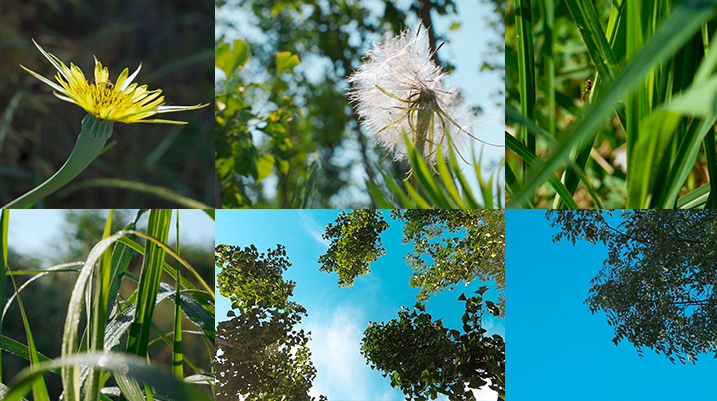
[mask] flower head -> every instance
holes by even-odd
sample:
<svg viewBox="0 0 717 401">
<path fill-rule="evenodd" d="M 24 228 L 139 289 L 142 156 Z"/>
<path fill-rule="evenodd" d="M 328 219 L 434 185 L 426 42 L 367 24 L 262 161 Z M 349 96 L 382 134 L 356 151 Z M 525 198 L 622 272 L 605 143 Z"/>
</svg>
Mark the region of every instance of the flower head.
<svg viewBox="0 0 717 401">
<path fill-rule="evenodd" d="M 438 147 L 447 156 L 450 142 L 458 149 L 469 137 L 473 137 L 466 129 L 476 121 L 470 108 L 464 104 L 458 91 L 445 86 L 443 82 L 446 76 L 441 67 L 435 64 L 431 58 L 426 29 L 421 30 L 419 21 L 418 31 L 408 28 L 395 37 L 387 33 L 383 42 L 374 43 L 373 49 L 368 51 L 366 60 L 348 80 L 353 86 L 348 92 L 350 100 L 357 103 L 357 111 L 362 119 L 364 127 L 373 135 L 376 143 L 383 146 L 393 153 L 396 160 L 405 159 L 407 154 L 404 136 L 408 136 L 415 149 L 428 160 L 435 160 Z"/>
<path fill-rule="evenodd" d="M 164 96 L 160 96 L 161 90 L 148 91 L 147 85 L 140 86 L 132 82 L 141 69 L 141 64 L 131 76 L 127 68 L 120 74 L 114 84 L 109 80 L 109 71 L 95 57 L 94 82 L 89 82 L 79 67 L 71 63 L 69 68 L 55 56 L 47 52 L 33 40 L 36 46 L 40 51 L 58 71 L 55 77 L 59 85 L 21 65 L 21 67 L 54 89 L 54 95 L 61 99 L 78 105 L 99 119 L 130 123 L 142 122 L 151 123 L 185 124 L 187 122 L 155 119 L 149 120 L 145 118 L 161 113 L 192 110 L 207 106 L 201 104 L 193 106 L 163 106 Z"/>
</svg>

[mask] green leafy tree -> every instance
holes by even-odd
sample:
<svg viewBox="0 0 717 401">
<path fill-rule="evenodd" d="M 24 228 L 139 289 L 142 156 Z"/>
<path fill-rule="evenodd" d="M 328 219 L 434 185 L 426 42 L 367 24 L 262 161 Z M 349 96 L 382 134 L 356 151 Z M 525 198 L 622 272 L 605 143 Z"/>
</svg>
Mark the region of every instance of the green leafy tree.
<svg viewBox="0 0 717 401">
<path fill-rule="evenodd" d="M 381 243 L 380 235 L 388 226 L 380 212 L 373 209 L 359 209 L 348 214 L 343 211 L 339 213 L 335 223 L 330 223 L 321 238 L 332 241 L 326 254 L 320 256 L 318 261 L 321 265 L 320 270 L 328 273 L 336 271 L 339 277 L 338 286 L 352 286 L 355 278 L 370 272 L 369 264 L 384 254 L 385 250 Z"/>
<path fill-rule="evenodd" d="M 404 257 L 414 273 L 410 281 L 411 287 L 420 289 L 417 300 L 426 301 L 431 295 L 462 282 L 467 284 L 476 279 L 483 281 L 493 280 L 501 293 L 505 287 L 505 244 L 504 211 L 500 210 L 393 210 L 390 216 L 403 223 L 403 243 L 414 243 L 414 251 Z M 338 273 L 340 286 L 351 286 L 354 279 L 370 271 L 369 264 L 386 253 L 381 243 L 380 234 L 389 227 L 379 211 L 358 209 L 349 213 L 341 212 L 335 222 L 327 226 L 323 238 L 331 241 L 329 250 L 319 258 L 321 271 Z M 499 307 L 504 310 L 504 295 L 500 294 Z"/>
<path fill-rule="evenodd" d="M 505 234 L 504 211 L 500 210 L 394 210 L 391 216 L 404 223 L 403 243 L 414 243 L 414 249 L 411 254 L 405 256 L 407 263 L 415 271 L 410 281 L 411 287 L 421 289 L 417 299 L 424 302 L 431 295 L 462 282 L 469 283 L 477 278 L 483 281 L 494 280 L 498 289 L 502 292 L 505 287 Z M 504 310 L 504 295 L 500 294 L 499 307 Z"/>
<path fill-rule="evenodd" d="M 228 298 L 233 309 L 228 312 L 229 320 L 219 323 L 216 338 L 218 350 L 216 359 L 218 384 L 216 390 L 217 400 L 235 400 L 240 396 L 247 401 L 313 401 L 314 397 L 308 396 L 316 371 L 310 359 L 310 352 L 307 345 L 310 333 L 293 329 L 306 314 L 306 310 L 297 303 L 289 300 L 293 293 L 295 282 L 282 280 L 283 272 L 291 265 L 286 256 L 285 248 L 278 244 L 276 249 L 260 254 L 254 245 L 243 249 L 234 246 L 218 245 L 215 250 L 217 267 L 222 270 L 216 278 L 220 294 Z"/>
<path fill-rule="evenodd" d="M 717 295 L 715 291 L 717 276 L 717 213 L 713 211 L 632 210 L 620 212 L 618 217 L 607 211 L 550 211 L 547 216 L 561 231 L 553 236 L 554 242 L 565 238 L 574 244 L 577 240 L 604 243 L 608 248 L 608 255 L 600 272 L 593 280 L 586 302 L 591 312 L 606 311 L 609 325 L 615 328 L 614 344 L 625 338 L 635 345 L 640 355 L 645 346 L 665 355 L 673 364 L 675 359 L 695 362 L 700 353 L 717 353 Z"/>
<path fill-rule="evenodd" d="M 475 401 L 475 397 L 469 388 L 477 389 L 489 383 L 490 388 L 499 393 L 500 399 L 505 399 L 505 342 L 500 335 L 485 336 L 486 331 L 482 326 L 482 316 L 487 309 L 494 317 L 500 314 L 498 307 L 490 301 L 484 301 L 482 295 L 487 291 L 487 287 L 481 287 L 474 297 L 466 298 L 464 293 L 458 299 L 466 302 L 466 311 L 462 318 L 463 324 L 462 331 L 446 328 L 440 319 L 433 321 L 431 315 L 425 312 L 425 307 L 418 302 L 411 313 L 404 306 L 398 313 L 398 318 L 385 323 L 369 323 L 362 340 L 361 351 L 374 369 L 382 370 L 384 377 L 390 377 L 392 386 L 397 387 L 406 394 L 408 400 L 423 401 L 436 398 L 437 394 L 444 394 L 457 401 Z"/>
</svg>

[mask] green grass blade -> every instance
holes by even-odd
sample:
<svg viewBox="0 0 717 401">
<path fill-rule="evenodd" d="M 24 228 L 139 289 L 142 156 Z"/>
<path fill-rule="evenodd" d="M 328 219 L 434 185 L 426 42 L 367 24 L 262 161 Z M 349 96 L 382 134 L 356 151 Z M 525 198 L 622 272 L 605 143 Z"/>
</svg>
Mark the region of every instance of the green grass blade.
<svg viewBox="0 0 717 401">
<path fill-rule="evenodd" d="M 21 297 L 18 293 L 17 299 L 24 325 L 28 345 L 30 366 L 31 368 L 36 366 L 40 363 L 38 353 L 35 346 L 33 337 L 22 301 Z M 50 400 L 46 385 L 44 378 L 41 375 L 37 380 L 33 381 L 32 385 L 31 385 L 35 401 L 48 401 Z M 14 279 L 11 274 L 11 280 L 17 294 L 17 286 Z M 9 271 L 9 266 L 6 267 Z"/>
<path fill-rule="evenodd" d="M 410 199 L 408 195 L 402 191 L 398 184 L 394 180 L 393 178 L 382 172 L 381 173 L 385 182 L 393 194 L 397 196 L 403 208 L 409 209 L 413 209 L 418 208 L 415 202 Z"/>
<path fill-rule="evenodd" d="M 378 188 L 372 181 L 366 180 L 366 185 L 370 195 L 372 199 L 380 208 L 391 209 L 395 208 L 395 205 L 391 202 L 388 199 Z"/>
<path fill-rule="evenodd" d="M 147 242 L 145 247 L 146 251 L 144 256 L 138 291 L 137 306 L 133 323 L 130 329 L 127 348 L 127 352 L 146 358 L 152 318 L 157 295 L 158 294 L 165 254 L 164 250 L 154 242 Z M 150 211 L 147 231 L 149 236 L 156 238 L 159 242 L 166 243 L 168 238 L 171 219 L 171 210 L 155 210 Z"/>
<path fill-rule="evenodd" d="M 67 367 L 84 365 L 97 369 L 103 369 L 110 372 L 117 378 L 125 375 L 132 378 L 141 384 L 150 385 L 159 393 L 167 396 L 174 401 L 209 401 L 210 399 L 198 386 L 188 385 L 171 375 L 152 367 L 143 359 L 132 355 L 112 353 L 85 353 L 41 363 L 31 368 L 27 368 L 19 373 L 10 384 L 10 390 L 3 401 L 18 401 L 28 393 L 33 383 L 41 378 L 43 373 L 58 368 L 66 369 Z"/>
<path fill-rule="evenodd" d="M 89 349 L 94 352 L 103 351 L 108 302 L 110 297 L 109 293 L 112 282 L 112 267 L 113 253 L 109 248 L 100 255 L 96 283 L 93 289 L 93 300 L 91 314 Z M 88 372 L 88 378 L 89 388 L 85 389 L 84 400 L 95 401 L 100 399 L 100 383 L 102 372 L 100 371 L 96 372 L 90 369 Z M 112 232 L 113 210 L 110 209 L 103 233 L 103 239 L 108 238 Z"/>
<path fill-rule="evenodd" d="M 172 190 L 158 186 L 121 179 L 91 179 L 67 186 L 64 190 L 58 192 L 58 197 L 62 198 L 70 196 L 74 192 L 83 189 L 96 187 L 117 188 L 129 190 L 154 196 L 158 198 L 171 201 L 182 207 L 193 209 L 210 209 L 211 207 L 201 202 L 180 194 Z"/>
<path fill-rule="evenodd" d="M 707 168 L 710 179 L 709 186 L 710 184 L 710 195 L 705 205 L 705 208 L 710 209 L 717 209 L 717 147 L 714 130 L 710 130 L 703 140 L 703 146 L 705 150 Z"/>
<path fill-rule="evenodd" d="M 5 289 L 7 266 L 8 248 L 7 244 L 8 244 L 9 209 L 3 209 L 0 213 L 0 292 L 0 305 L 5 304 Z M 2 354 L 0 351 L 0 384 L 2 381 L 2 360 L 1 358 Z M 4 312 L 1 318 L 0 316 L 0 334 L 2 331 L 2 324 L 4 316 Z M 2 142 L 0 142 L 1 147 Z"/>
<path fill-rule="evenodd" d="M 62 357 L 67 358 L 77 353 L 78 349 L 77 341 L 79 332 L 80 316 L 88 283 L 92 275 L 94 266 L 102 255 L 109 247 L 126 233 L 121 232 L 101 240 L 95 245 L 88 256 L 84 266 L 81 271 L 74 286 L 68 306 L 62 340 Z M 80 367 L 74 365 L 68 364 L 62 366 L 62 377 L 64 393 L 66 401 L 79 401 L 80 397 Z"/>
<path fill-rule="evenodd" d="M 626 95 L 633 92 L 648 75 L 653 68 L 670 57 L 700 29 L 701 24 L 715 15 L 714 1 L 700 0 L 679 3 L 669 16 L 665 18 L 657 31 L 619 76 L 614 83 L 606 92 L 605 96 L 597 101 L 594 106 L 587 109 L 584 119 L 574 126 L 567 134 L 565 143 L 555 152 L 532 179 L 522 189 L 521 193 L 511 200 L 507 207 L 513 207 L 521 205 L 532 198 L 532 193 L 550 177 L 567 159 L 568 154 L 587 138 L 598 130 L 600 126 L 611 119 L 612 111 Z"/>
<path fill-rule="evenodd" d="M 196 270 L 185 260 L 177 255 L 172 249 L 160 242 L 156 242 L 158 246 L 162 247 L 169 254 L 176 259 L 180 261 L 184 267 L 194 274 L 195 278 L 199 281 L 209 294 L 210 293 L 213 297 L 214 292 L 211 288 Z M 133 249 L 135 251 L 143 255 L 145 254 L 145 248 L 140 244 L 126 237 L 121 237 L 119 241 Z M 129 234 L 134 234 L 149 240 L 156 241 L 155 239 L 143 233 L 131 230 L 125 230 L 124 233 Z M 175 269 L 166 263 L 162 266 L 166 272 L 172 276 L 176 276 Z M 181 279 L 182 287 L 188 289 L 195 289 L 195 287 L 187 280 L 183 276 Z"/>
<path fill-rule="evenodd" d="M 536 119 L 536 76 L 534 59 L 533 40 L 533 30 L 531 10 L 531 3 L 527 0 L 515 0 L 516 27 L 518 38 L 518 65 L 520 92 L 521 114 L 526 118 L 534 122 Z M 535 137 L 526 127 L 522 127 L 519 132 L 519 139 L 532 153 L 536 153 L 536 142 Z M 523 179 L 529 178 L 529 166 L 523 165 Z"/>
<path fill-rule="evenodd" d="M 0 350 L 13 354 L 30 362 L 30 351 L 27 345 L 21 343 L 11 338 L 7 337 L 3 335 L 0 335 Z M 51 360 L 50 358 L 39 352 L 37 352 L 38 361 L 42 362 Z M 60 373 L 59 369 L 51 371 L 54 373 L 59 375 Z"/>
<path fill-rule="evenodd" d="M 18 295 L 30 284 L 41 277 L 54 272 L 65 272 L 70 271 L 75 272 L 79 272 L 79 269 L 74 269 L 70 270 L 66 268 L 69 266 L 83 266 L 85 262 L 72 262 L 51 267 L 46 270 L 40 271 L 23 271 L 24 274 L 34 274 L 34 276 L 25 281 L 11 297 L 7 301 L 3 309 L 0 321 L 2 321 L 16 296 Z M 7 272 L 13 276 L 17 276 L 19 272 Z"/>
<path fill-rule="evenodd" d="M 525 146 L 511 135 L 506 135 L 506 144 L 509 148 L 523 159 L 527 164 L 532 166 L 535 168 L 540 167 L 541 163 L 542 163 L 540 159 L 529 151 Z M 555 175 L 551 174 L 548 178 L 550 184 L 555 190 L 558 195 L 569 208 L 578 209 L 578 206 L 570 193 L 565 186 Z"/>
<path fill-rule="evenodd" d="M 179 288 L 180 288 L 180 265 L 178 261 L 176 263 L 176 281 L 175 288 L 177 289 L 175 292 L 175 317 L 173 356 L 173 374 L 181 380 L 183 377 L 183 371 L 182 334 L 182 323 L 181 325 L 182 313 L 181 300 Z M 176 251 L 178 255 L 181 255 L 180 249 L 179 220 L 179 212 L 177 209 L 176 216 Z"/>
</svg>

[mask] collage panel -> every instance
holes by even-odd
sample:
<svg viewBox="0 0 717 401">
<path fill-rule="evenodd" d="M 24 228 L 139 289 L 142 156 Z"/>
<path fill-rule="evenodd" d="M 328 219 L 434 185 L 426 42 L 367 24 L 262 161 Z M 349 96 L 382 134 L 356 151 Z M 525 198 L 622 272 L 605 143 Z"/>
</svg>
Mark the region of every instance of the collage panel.
<svg viewBox="0 0 717 401">
<path fill-rule="evenodd" d="M 3 51 L 0 70 L 0 205 L 4 208 L 121 208 L 156 207 L 209 208 L 214 205 L 214 140 L 211 107 L 214 75 L 211 32 L 215 19 L 210 0 L 184 1 L 171 0 L 131 1 L 84 0 L 80 1 L 2 0 L 0 4 L 0 35 Z"/>
<path fill-rule="evenodd" d="M 506 184 L 509 191 L 506 208 L 635 209 L 670 209 L 717 208 L 717 147 L 715 139 L 717 84 L 717 50 L 712 44 L 716 36 L 717 9 L 715 1 L 682 1 L 508 0 L 506 7 L 506 117 Z"/>
<path fill-rule="evenodd" d="M 362 1 L 304 0 L 292 2 L 269 0 L 223 0 L 216 3 L 215 47 L 217 208 L 289 209 L 294 208 L 503 208 L 505 195 L 504 174 L 504 1 L 451 0 L 447 1 Z"/>
<path fill-rule="evenodd" d="M 609 211 L 601 210 L 509 210 L 506 214 L 507 243 L 506 314 L 510 320 L 510 344 L 507 354 L 507 375 L 510 381 L 509 397 L 517 399 L 545 400 L 560 399 L 600 400 L 669 399 L 712 399 L 715 393 L 714 378 L 717 373 L 717 297 L 714 290 L 717 279 L 717 214 L 711 211 L 631 210 Z"/>
<path fill-rule="evenodd" d="M 85 210 L 3 210 L 0 214 L 0 276 L 3 280 L 0 284 L 0 399 L 5 401 L 26 400 L 146 400 L 208 401 L 214 399 L 214 380 L 215 330 L 213 261 L 214 223 L 213 214 L 198 210 Z"/>
<path fill-rule="evenodd" d="M 216 400 L 384 400 L 423 399 L 454 400 L 496 400 L 505 398 L 504 239 L 503 211 L 407 210 L 368 210 L 338 210 L 310 211 L 217 210 L 216 250 L 217 314 Z"/>
</svg>

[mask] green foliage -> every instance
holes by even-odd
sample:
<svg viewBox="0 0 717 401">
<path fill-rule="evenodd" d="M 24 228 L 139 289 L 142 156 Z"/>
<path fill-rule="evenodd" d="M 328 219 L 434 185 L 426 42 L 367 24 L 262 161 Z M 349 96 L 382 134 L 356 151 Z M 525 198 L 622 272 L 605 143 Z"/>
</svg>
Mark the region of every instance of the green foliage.
<svg viewBox="0 0 717 401">
<path fill-rule="evenodd" d="M 486 331 L 481 325 L 483 313 L 487 310 L 496 317 L 500 312 L 493 302 L 483 300 L 482 296 L 488 287 L 481 287 L 472 298 L 466 298 L 464 293 L 458 299 L 466 302 L 462 331 L 446 328 L 440 319 L 433 321 L 431 315 L 426 313 L 422 304 L 416 304 L 413 311 L 403 308 L 398 312 L 398 318 L 385 323 L 369 323 L 362 340 L 361 351 L 373 368 L 383 371 L 384 377 L 390 377 L 392 386 L 397 387 L 410 399 L 420 400 L 435 399 L 437 394 L 448 395 L 451 400 L 475 401 L 475 397 L 466 387 L 477 389 L 490 382 L 490 388 L 499 393 L 501 399 L 505 399 L 505 342 L 500 335 L 485 336 Z"/>
<path fill-rule="evenodd" d="M 695 362 L 700 353 L 717 353 L 714 340 L 717 336 L 717 297 L 714 286 L 717 281 L 715 250 L 717 246 L 717 214 L 713 211 L 694 211 L 634 210 L 620 212 L 621 223 L 615 225 L 616 217 L 605 211 L 549 211 L 548 216 L 561 231 L 554 236 L 554 242 L 564 238 L 570 241 L 586 240 L 592 243 L 600 242 L 608 246 L 609 252 L 602 270 L 593 280 L 586 302 L 592 312 L 605 311 L 610 325 L 615 328 L 614 344 L 624 339 L 633 343 L 641 356 L 643 346 L 665 355 L 672 362 L 676 359 Z"/>
<path fill-rule="evenodd" d="M 302 178 L 304 183 L 311 178 L 310 166 L 296 167 L 296 159 L 306 160 L 308 155 L 297 151 L 290 137 L 296 125 L 295 117 L 300 113 L 292 98 L 283 93 L 288 89 L 281 73 L 288 73 L 300 63 L 298 57 L 288 52 L 277 53 L 275 61 L 276 73 L 272 82 L 246 82 L 238 73 L 249 59 L 249 47 L 243 40 L 236 40 L 231 51 L 228 43 L 220 43 L 215 52 L 215 64 L 228 75 L 222 88 L 218 88 L 215 94 L 215 123 L 216 165 L 220 188 L 221 206 L 226 208 L 250 207 L 255 206 L 257 195 L 246 187 L 252 182 L 257 184 L 273 173 L 282 178 L 289 175 Z M 300 198 L 293 190 L 281 192 L 279 202 L 273 206 L 283 208 L 296 207 L 312 195 L 309 191 Z M 272 111 L 266 113 L 251 106 L 259 98 L 276 106 Z M 264 133 L 268 139 L 261 145 L 254 144 L 253 135 L 258 132 Z"/>
<path fill-rule="evenodd" d="M 494 280 L 498 289 L 502 292 L 505 288 L 505 227 L 503 210 L 393 210 L 392 217 L 404 223 L 403 243 L 414 243 L 413 252 L 405 256 L 407 263 L 415 271 L 410 280 L 411 287 L 421 289 L 417 299 L 424 302 L 431 295 L 462 282 L 467 284 L 476 279 L 483 282 Z M 499 301 L 500 308 L 504 309 L 505 295 L 501 293 Z"/>
<path fill-rule="evenodd" d="M 439 146 L 437 150 L 437 160 L 433 163 L 427 163 L 418 153 L 407 137 L 406 146 L 412 175 L 410 181 L 396 179 L 380 169 L 383 178 L 390 192 L 390 196 L 385 195 L 378 187 L 369 180 L 365 182 L 375 203 L 384 208 L 424 208 L 451 209 L 455 208 L 466 209 L 491 209 L 495 206 L 502 208 L 502 195 L 503 187 L 500 182 L 494 182 L 493 178 L 500 175 L 500 168 L 485 182 L 480 171 L 481 161 L 473 159 L 474 172 L 479 184 L 481 192 L 481 198 L 477 197 L 469 185 L 461 168 L 458 164 L 453 148 L 449 147 L 449 156 L 446 162 Z"/>
<path fill-rule="evenodd" d="M 338 284 L 342 286 L 352 286 L 355 278 L 370 272 L 369 264 L 384 254 L 385 250 L 381 243 L 380 235 L 388 226 L 380 212 L 373 209 L 357 209 L 346 215 L 345 211 L 340 212 L 335 222 L 328 225 L 321 238 L 332 241 L 326 254 L 320 256 L 318 262 L 322 265 L 319 270 L 328 273 L 336 271 L 339 277 Z"/>
<path fill-rule="evenodd" d="M 30 365 L 18 373 L 12 363 L 7 366 L 5 359 L 0 367 L 11 381 L 7 399 L 17 400 L 32 389 L 34 399 L 49 399 L 63 392 L 66 400 L 82 400 L 95 401 L 108 398 L 99 390 L 118 386 L 122 398 L 131 401 L 163 395 L 178 399 L 208 400 L 214 398 L 212 363 L 214 336 L 214 293 L 192 266 L 164 243 L 135 229 L 136 222 L 146 210 L 142 210 L 119 233 L 113 234 L 113 213 L 103 222 L 96 219 L 96 212 L 67 216 L 77 228 L 64 233 L 69 243 L 69 253 L 80 252 L 85 243 L 81 233 L 89 231 L 98 241 L 87 254 L 85 263 L 67 263 L 49 268 L 16 270 L 6 272 L 13 280 L 25 276 L 31 277 L 15 288 L 6 305 L 8 315 L 0 342 L 0 349 L 30 361 Z M 184 277 L 176 288 L 160 280 L 163 271 L 173 276 L 176 270 L 163 261 L 165 253 L 175 258 L 188 272 L 187 276 L 200 284 L 201 290 Z M 188 325 L 200 330 L 189 330 L 183 353 L 166 340 L 172 333 L 172 322 L 177 318 L 182 319 L 180 330 L 187 330 Z M 169 229 L 169 212 L 151 211 L 147 231 L 156 234 Z M 166 366 L 172 362 L 164 356 L 178 353 L 181 357 L 178 377 L 168 374 Z M 158 340 L 149 338 L 149 330 L 142 330 L 142 324 L 152 322 L 151 330 L 163 340 L 152 346 L 151 361 L 146 356 L 147 347 Z M 141 275 L 134 274 L 132 261 L 134 252 L 144 256 Z M 21 324 L 28 341 L 26 346 L 8 337 L 18 335 L 15 323 Z M 54 386 L 55 380 L 42 375 L 50 372 L 61 375 L 63 385 L 58 389 Z M 15 267 L 23 267 L 24 261 L 10 252 L 9 257 Z M 159 303 L 166 299 L 182 303 L 177 307 L 165 308 Z M 65 311 L 59 318 L 53 314 L 63 301 L 67 301 Z M 13 314 L 13 303 L 18 304 L 21 314 Z M 62 327 L 60 336 L 55 330 L 46 330 L 50 327 Z M 81 365 L 96 368 L 82 373 Z M 61 358 L 49 359 L 46 355 L 60 354 Z M 38 280 L 45 275 L 51 275 L 53 280 Z M 137 242 L 138 237 L 147 240 L 144 245 Z M 12 227 L 3 226 L 3 236 Z M 105 227 L 101 239 L 95 235 Z M 208 391 L 202 390 L 201 385 L 210 385 Z M 133 353 L 143 354 L 143 358 L 133 357 Z M 127 337 L 127 346 L 119 341 Z"/>
<path fill-rule="evenodd" d="M 235 400 L 239 396 L 248 401 L 280 401 L 285 400 L 314 401 L 307 393 L 311 387 L 316 371 L 310 359 L 310 352 L 307 346 L 310 333 L 293 329 L 307 313 L 301 305 L 289 300 L 293 293 L 295 282 L 282 280 L 283 272 L 291 265 L 286 256 L 285 248 L 281 245 L 260 255 L 254 245 L 244 248 L 226 245 L 218 245 L 215 250 L 217 267 L 222 270 L 217 277 L 219 292 L 230 299 L 233 309 L 228 312 L 229 320 L 218 323 L 216 366 L 218 382 L 217 400 Z"/>
<path fill-rule="evenodd" d="M 717 64 L 717 49 L 709 45 L 715 34 L 714 1 L 672 2 L 649 1 L 635 2 L 594 2 L 579 0 L 561 2 L 546 1 L 538 2 L 516 1 L 507 8 L 506 44 L 514 50 L 506 60 L 510 85 L 506 87 L 506 112 L 516 129 L 507 134 L 515 137 L 507 141 L 511 152 L 507 153 L 506 175 L 510 196 L 509 207 L 656 208 L 695 207 L 706 204 L 713 208 L 717 198 L 704 195 L 716 189 L 717 183 L 707 178 L 717 176 L 717 156 L 713 128 L 716 115 L 710 106 L 717 90 L 713 73 Z"/>
</svg>

